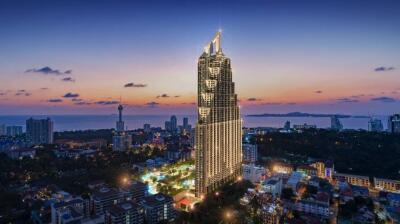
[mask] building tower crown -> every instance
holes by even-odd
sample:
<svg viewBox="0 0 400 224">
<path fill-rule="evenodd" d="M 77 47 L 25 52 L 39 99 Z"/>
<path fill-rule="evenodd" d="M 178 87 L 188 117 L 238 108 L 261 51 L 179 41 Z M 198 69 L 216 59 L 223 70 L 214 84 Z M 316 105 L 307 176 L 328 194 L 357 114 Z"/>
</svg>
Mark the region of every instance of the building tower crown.
<svg viewBox="0 0 400 224">
<path fill-rule="evenodd" d="M 222 53 L 221 42 L 221 30 L 218 30 L 213 39 L 204 47 L 204 52 L 209 55 Z"/>
</svg>

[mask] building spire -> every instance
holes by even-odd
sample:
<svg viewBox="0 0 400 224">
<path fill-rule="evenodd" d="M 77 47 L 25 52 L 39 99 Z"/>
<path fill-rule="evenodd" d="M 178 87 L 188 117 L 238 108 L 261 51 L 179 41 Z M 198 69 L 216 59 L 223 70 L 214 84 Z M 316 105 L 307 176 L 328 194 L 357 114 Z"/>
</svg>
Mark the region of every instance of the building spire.
<svg viewBox="0 0 400 224">
<path fill-rule="evenodd" d="M 218 53 L 222 53 L 221 43 L 221 39 L 222 29 L 220 28 L 216 33 L 213 38 L 212 41 L 209 42 L 204 49 L 204 52 L 211 55 L 211 54 Z"/>
<path fill-rule="evenodd" d="M 212 43 L 214 44 L 216 53 L 220 53 L 221 51 L 221 29 L 219 29 L 215 35 L 213 40 Z"/>
</svg>

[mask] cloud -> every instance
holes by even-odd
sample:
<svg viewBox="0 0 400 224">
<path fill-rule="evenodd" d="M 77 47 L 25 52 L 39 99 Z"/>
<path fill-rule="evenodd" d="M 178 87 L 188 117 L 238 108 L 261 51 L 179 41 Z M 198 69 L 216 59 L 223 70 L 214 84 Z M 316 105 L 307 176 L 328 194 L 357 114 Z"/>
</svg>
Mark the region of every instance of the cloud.
<svg viewBox="0 0 400 224">
<path fill-rule="evenodd" d="M 249 98 L 246 100 L 252 102 L 256 101 L 260 101 L 261 99 L 256 98 L 252 97 L 250 98 Z"/>
<path fill-rule="evenodd" d="M 338 101 L 340 103 L 356 103 L 360 101 L 356 99 L 353 99 L 345 97 L 346 98 L 339 98 L 335 100 Z"/>
<path fill-rule="evenodd" d="M 68 70 L 64 72 L 60 71 L 56 69 L 53 69 L 47 66 L 39 69 L 34 69 L 36 68 L 26 70 L 25 73 L 38 73 L 48 75 L 57 75 L 72 74 L 72 70 Z"/>
<path fill-rule="evenodd" d="M 380 97 L 372 98 L 369 100 L 377 102 L 390 103 L 396 102 L 396 100 L 394 98 L 385 96 Z"/>
<path fill-rule="evenodd" d="M 98 101 L 96 102 L 95 103 L 95 104 L 102 105 L 114 105 L 119 103 L 119 101 Z"/>
<path fill-rule="evenodd" d="M 264 103 L 261 105 L 266 105 L 271 106 L 280 105 L 283 103 L 275 102 L 266 102 L 268 103 Z"/>
<path fill-rule="evenodd" d="M 42 87 L 42 88 L 39 89 L 41 90 L 46 90 L 50 89 L 46 87 Z"/>
<path fill-rule="evenodd" d="M 151 102 L 146 103 L 147 106 L 151 107 L 155 107 L 159 105 L 159 103 L 153 101 Z"/>
<path fill-rule="evenodd" d="M 75 102 L 74 105 L 79 105 L 77 106 L 86 105 L 91 105 L 91 103 L 89 102 Z"/>
<path fill-rule="evenodd" d="M 79 97 L 79 94 L 75 93 L 67 92 L 69 93 L 67 93 L 62 97 L 67 98 L 75 98 Z"/>
<path fill-rule="evenodd" d="M 31 96 L 32 94 L 23 89 L 19 90 L 17 90 L 17 93 L 16 91 L 15 96 Z"/>
<path fill-rule="evenodd" d="M 167 94 L 162 94 L 160 95 L 159 95 L 155 98 L 167 98 L 171 97 Z"/>
<path fill-rule="evenodd" d="M 351 98 L 358 98 L 363 97 L 366 95 L 364 94 L 360 94 L 358 95 L 352 95 Z"/>
<path fill-rule="evenodd" d="M 320 94 L 324 92 L 320 90 L 318 90 L 314 92 L 317 94 Z"/>
<path fill-rule="evenodd" d="M 173 97 L 177 98 L 181 96 L 180 95 L 176 95 Z"/>
<path fill-rule="evenodd" d="M 128 87 L 136 88 L 140 88 L 147 87 L 147 84 L 134 83 L 130 82 L 132 83 L 128 83 L 123 86 L 126 88 L 130 88 Z"/>
<path fill-rule="evenodd" d="M 185 105 L 196 105 L 196 102 L 189 102 L 187 103 L 185 102 L 180 104 Z"/>
<path fill-rule="evenodd" d="M 64 101 L 61 99 L 56 98 L 54 99 L 50 99 L 46 102 L 55 103 L 59 103 Z"/>
<path fill-rule="evenodd" d="M 61 80 L 61 81 L 66 82 L 75 82 L 75 79 L 71 77 L 66 77 L 62 79 Z"/>
<path fill-rule="evenodd" d="M 293 102 L 290 102 L 285 104 L 289 105 L 297 105 L 297 103 Z"/>
<path fill-rule="evenodd" d="M 76 98 L 72 98 L 71 101 L 74 102 L 81 102 L 84 100 L 82 99 Z"/>
<path fill-rule="evenodd" d="M 381 72 L 390 71 L 396 69 L 394 67 L 390 67 L 380 66 L 381 67 L 377 67 L 373 70 L 376 72 Z"/>
</svg>

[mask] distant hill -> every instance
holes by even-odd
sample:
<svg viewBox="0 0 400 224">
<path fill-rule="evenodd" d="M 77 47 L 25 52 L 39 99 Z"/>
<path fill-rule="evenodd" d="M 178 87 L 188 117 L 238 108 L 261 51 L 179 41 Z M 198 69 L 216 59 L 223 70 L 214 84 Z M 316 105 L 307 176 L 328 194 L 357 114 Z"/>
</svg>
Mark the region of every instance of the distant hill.
<svg viewBox="0 0 400 224">
<path fill-rule="evenodd" d="M 330 117 L 335 116 L 339 118 L 369 118 L 369 116 L 361 116 L 359 115 L 355 116 L 351 115 L 335 114 L 317 114 L 298 112 L 289 112 L 291 113 L 279 114 L 271 114 L 267 113 L 261 114 L 251 114 L 246 116 L 253 117 Z"/>
</svg>

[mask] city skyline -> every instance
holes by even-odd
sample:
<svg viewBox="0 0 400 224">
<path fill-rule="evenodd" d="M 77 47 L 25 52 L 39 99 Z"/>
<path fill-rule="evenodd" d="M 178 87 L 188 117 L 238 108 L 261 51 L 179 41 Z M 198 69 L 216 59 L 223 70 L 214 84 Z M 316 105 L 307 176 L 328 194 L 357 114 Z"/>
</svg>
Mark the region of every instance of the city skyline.
<svg viewBox="0 0 400 224">
<path fill-rule="evenodd" d="M 0 37 L 0 115 L 21 114 L 27 115 L 76 114 L 107 114 L 114 113 L 121 97 L 127 114 L 196 114 L 196 59 L 211 33 L 222 27 L 228 55 L 233 58 L 235 82 L 240 84 L 237 90 L 243 114 L 272 112 L 281 113 L 296 111 L 321 113 L 370 114 L 387 115 L 398 111 L 400 92 L 399 65 L 397 60 L 400 56 L 399 31 L 400 3 L 388 1 L 384 4 L 357 1 L 333 3 L 310 2 L 303 4 L 287 4 L 273 1 L 269 2 L 252 1 L 245 5 L 236 0 L 229 4 L 225 1 L 194 3 L 173 0 L 170 4 L 154 1 L 152 5 L 128 2 L 113 3 L 106 1 L 96 4 L 78 2 L 44 1 L 40 5 L 27 1 L 1 1 L 0 6 L 0 22 L 4 28 Z M 212 5 L 220 13 L 214 13 L 208 10 Z"/>
</svg>

